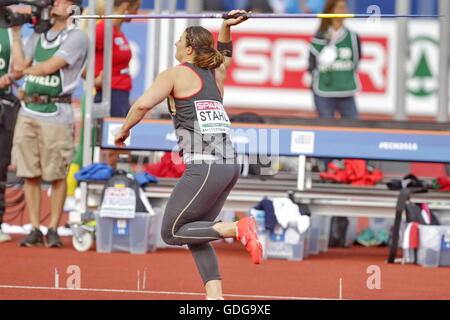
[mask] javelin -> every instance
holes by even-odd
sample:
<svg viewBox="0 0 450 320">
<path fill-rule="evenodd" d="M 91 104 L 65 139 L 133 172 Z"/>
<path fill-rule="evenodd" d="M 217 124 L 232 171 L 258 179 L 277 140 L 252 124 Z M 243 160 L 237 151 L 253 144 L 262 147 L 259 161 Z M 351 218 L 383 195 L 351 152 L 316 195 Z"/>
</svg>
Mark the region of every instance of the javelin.
<svg viewBox="0 0 450 320">
<path fill-rule="evenodd" d="M 138 15 L 76 15 L 70 16 L 74 19 L 227 19 L 236 18 L 240 16 L 243 16 L 247 18 L 274 19 L 296 19 L 319 18 L 434 18 L 441 17 L 441 15 L 425 15 L 403 14 L 258 14 L 254 13 L 230 15 L 226 13 L 209 13 L 207 14 L 160 14 Z"/>
</svg>

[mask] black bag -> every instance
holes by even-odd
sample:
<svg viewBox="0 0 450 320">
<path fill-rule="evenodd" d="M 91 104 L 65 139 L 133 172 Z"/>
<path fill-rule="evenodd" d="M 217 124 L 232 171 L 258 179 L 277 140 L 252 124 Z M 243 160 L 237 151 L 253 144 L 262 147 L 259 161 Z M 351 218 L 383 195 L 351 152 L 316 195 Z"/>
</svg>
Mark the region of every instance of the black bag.
<svg viewBox="0 0 450 320">
<path fill-rule="evenodd" d="M 418 179 L 415 175 L 411 174 L 410 174 L 403 176 L 402 180 L 394 179 L 387 183 L 386 184 L 389 190 L 401 190 L 407 188 L 422 188 L 426 189 L 427 187 L 426 183 L 423 181 Z"/>
<path fill-rule="evenodd" d="M 136 197 L 136 212 L 148 212 L 148 211 L 142 200 L 140 195 L 141 193 L 141 188 L 134 178 L 131 178 L 126 171 L 122 170 L 116 170 L 114 174 L 111 177 L 106 183 L 101 196 L 101 203 L 103 203 L 104 195 L 105 197 L 105 192 L 108 187 L 113 187 L 118 184 L 123 186 L 134 190 Z"/>
<path fill-rule="evenodd" d="M 406 211 L 407 204 L 411 202 L 409 201 L 410 197 L 410 194 L 417 193 L 421 193 L 428 192 L 427 187 L 422 184 L 417 184 L 419 185 L 405 187 L 401 189 L 397 199 L 395 214 L 394 224 L 392 234 L 392 240 L 390 245 L 390 249 L 388 259 L 388 263 L 395 263 L 396 253 L 397 255 L 398 244 L 400 233 L 400 227 L 402 216 L 403 211 Z M 414 209 L 411 210 L 414 211 Z"/>
<path fill-rule="evenodd" d="M 346 217 L 332 217 L 331 219 L 331 223 L 329 241 L 329 247 L 338 248 L 345 248 L 346 246 L 346 236 L 349 223 L 348 218 Z"/>
</svg>

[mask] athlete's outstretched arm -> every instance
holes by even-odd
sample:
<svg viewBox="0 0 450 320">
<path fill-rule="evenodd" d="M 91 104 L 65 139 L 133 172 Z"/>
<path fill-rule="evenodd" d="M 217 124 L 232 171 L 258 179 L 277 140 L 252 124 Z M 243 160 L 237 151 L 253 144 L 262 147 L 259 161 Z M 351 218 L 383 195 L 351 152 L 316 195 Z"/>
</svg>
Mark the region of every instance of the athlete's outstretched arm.
<svg viewBox="0 0 450 320">
<path fill-rule="evenodd" d="M 160 103 L 171 94 L 174 86 L 174 76 L 173 78 L 174 69 L 172 67 L 158 75 L 153 84 L 142 96 L 138 98 L 129 111 L 125 121 L 118 133 L 115 136 L 115 145 L 118 147 L 125 147 L 124 141 L 128 138 L 131 129 L 143 119 L 147 113 L 149 111 Z"/>
<path fill-rule="evenodd" d="M 231 45 L 232 40 L 231 33 L 231 27 L 239 24 L 248 19 L 243 16 L 239 16 L 241 17 L 230 19 L 225 19 L 222 24 L 221 28 L 219 32 L 218 42 L 224 44 L 229 44 L 230 47 Z M 225 68 L 228 68 L 231 64 L 232 59 L 231 56 L 231 51 L 229 55 L 225 54 L 224 53 L 225 63 L 224 61 Z M 245 14 L 247 12 L 243 10 L 233 10 L 228 13 L 229 15 L 233 15 L 241 13 Z"/>
</svg>

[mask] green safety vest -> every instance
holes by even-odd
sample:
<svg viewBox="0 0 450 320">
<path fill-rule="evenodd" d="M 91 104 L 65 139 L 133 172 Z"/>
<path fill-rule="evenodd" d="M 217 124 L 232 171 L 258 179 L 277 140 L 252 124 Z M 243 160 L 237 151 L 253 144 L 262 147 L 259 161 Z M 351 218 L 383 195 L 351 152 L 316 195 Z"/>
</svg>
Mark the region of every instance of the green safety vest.
<svg viewBox="0 0 450 320">
<path fill-rule="evenodd" d="M 4 28 L 0 28 L 0 78 L 11 71 L 11 40 L 10 31 Z M 7 95 L 11 93 L 11 87 L 7 87 L 5 88 L 0 88 L 0 96 Z"/>
<path fill-rule="evenodd" d="M 37 95 L 45 95 L 51 97 L 59 97 L 63 91 L 61 69 L 50 75 L 44 76 L 37 76 L 29 75 L 26 77 L 25 88 L 25 93 L 28 95 L 36 94 Z M 56 53 L 60 46 L 60 44 L 49 48 L 44 48 L 42 45 L 42 35 L 36 45 L 33 65 L 43 62 L 51 58 Z M 26 108 L 31 112 L 49 116 L 57 114 L 58 110 L 56 103 L 38 104 L 27 103 Z"/>
<path fill-rule="evenodd" d="M 326 66 L 322 66 L 318 64 L 316 70 L 313 71 L 313 90 L 319 95 L 327 97 L 344 97 L 353 95 L 359 89 L 359 82 L 356 73 L 357 60 L 359 55 L 358 48 L 357 37 L 355 33 L 346 29 L 344 36 L 335 44 L 336 50 L 336 58 L 334 62 Z M 312 52 L 317 58 L 321 52 L 328 44 L 328 40 L 324 39 L 314 38 L 312 41 Z"/>
</svg>

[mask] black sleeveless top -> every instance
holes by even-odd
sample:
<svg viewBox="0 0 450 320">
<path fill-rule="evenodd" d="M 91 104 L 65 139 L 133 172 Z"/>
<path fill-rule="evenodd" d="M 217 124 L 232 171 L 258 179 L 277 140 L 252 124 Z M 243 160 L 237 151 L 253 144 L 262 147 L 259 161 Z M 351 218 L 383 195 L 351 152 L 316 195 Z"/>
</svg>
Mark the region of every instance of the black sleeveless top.
<svg viewBox="0 0 450 320">
<path fill-rule="evenodd" d="M 215 77 L 214 70 L 208 70 L 197 67 L 190 63 L 184 63 L 183 65 L 192 69 L 198 76 L 202 83 L 201 89 L 195 94 L 189 97 L 170 97 L 168 103 L 177 136 L 179 149 L 181 154 L 196 154 L 211 155 L 221 158 L 229 159 L 235 157 L 235 152 L 229 134 L 231 127 L 229 119 L 223 106 L 223 99 L 217 85 Z"/>
</svg>

